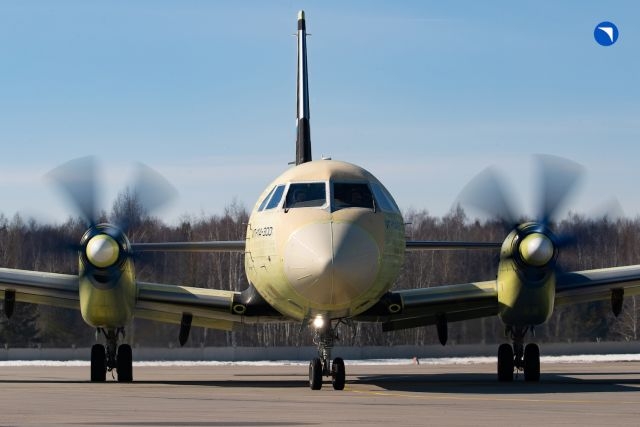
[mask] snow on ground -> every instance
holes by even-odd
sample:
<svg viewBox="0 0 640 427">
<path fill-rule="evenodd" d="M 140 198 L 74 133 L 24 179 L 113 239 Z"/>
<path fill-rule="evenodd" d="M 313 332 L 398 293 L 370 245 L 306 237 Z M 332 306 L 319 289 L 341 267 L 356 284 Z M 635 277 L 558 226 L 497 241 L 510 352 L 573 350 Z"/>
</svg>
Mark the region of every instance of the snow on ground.
<svg viewBox="0 0 640 427">
<path fill-rule="evenodd" d="M 308 361 L 298 361 L 283 360 L 279 361 L 146 361 L 134 362 L 134 366 L 143 367 L 182 366 L 226 366 L 230 365 L 237 366 L 306 366 Z M 615 354 L 613 355 L 582 355 L 560 356 L 541 356 L 541 363 L 585 363 L 608 362 L 627 362 L 640 361 L 640 354 Z M 420 358 L 420 365 L 468 365 L 488 363 L 496 363 L 496 357 L 449 357 L 445 358 Z M 62 361 L 52 361 L 42 360 L 24 361 L 15 360 L 11 361 L 0 361 L 0 367 L 41 366 L 61 367 L 90 366 L 89 361 L 80 360 Z M 372 359 L 368 360 L 348 360 L 347 365 L 409 365 L 415 363 L 410 359 Z"/>
</svg>

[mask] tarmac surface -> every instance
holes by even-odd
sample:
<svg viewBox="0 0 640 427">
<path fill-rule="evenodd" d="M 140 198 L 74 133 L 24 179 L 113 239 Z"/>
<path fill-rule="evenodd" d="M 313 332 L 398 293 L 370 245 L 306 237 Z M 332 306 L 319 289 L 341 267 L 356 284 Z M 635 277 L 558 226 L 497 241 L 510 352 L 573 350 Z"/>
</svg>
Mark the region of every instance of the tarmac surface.
<svg viewBox="0 0 640 427">
<path fill-rule="evenodd" d="M 134 383 L 122 384 L 110 379 L 105 383 L 89 383 L 89 366 L 57 367 L 29 366 L 0 366 L 0 425 L 189 426 L 264 426 L 377 425 L 391 426 L 464 425 L 518 426 L 523 425 L 637 425 L 640 421 L 640 362 L 543 363 L 540 383 L 524 383 L 522 376 L 512 383 L 496 382 L 495 364 L 484 363 L 469 365 L 349 365 L 347 360 L 347 384 L 344 391 L 334 391 L 329 380 L 325 382 L 321 391 L 313 391 L 308 388 L 307 367 L 300 365 L 278 366 L 134 366 Z"/>
</svg>

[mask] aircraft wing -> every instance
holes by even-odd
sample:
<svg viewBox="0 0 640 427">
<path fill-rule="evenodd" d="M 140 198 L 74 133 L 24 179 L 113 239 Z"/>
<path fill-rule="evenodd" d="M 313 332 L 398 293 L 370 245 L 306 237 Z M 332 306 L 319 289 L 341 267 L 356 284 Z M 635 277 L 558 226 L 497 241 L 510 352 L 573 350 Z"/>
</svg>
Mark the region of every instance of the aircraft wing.
<svg viewBox="0 0 640 427">
<path fill-rule="evenodd" d="M 280 314 L 263 306 L 263 301 L 248 297 L 239 292 L 185 286 L 140 282 L 136 282 L 137 297 L 134 309 L 135 317 L 170 323 L 180 324 L 184 313 L 192 315 L 192 325 L 232 331 L 237 325 L 264 322 L 275 322 L 285 320 Z M 79 310 L 79 279 L 77 275 L 0 268 L 0 289 L 2 298 L 14 301 L 54 306 Z"/>
<path fill-rule="evenodd" d="M 496 280 L 485 281 L 388 292 L 378 303 L 354 319 L 360 321 L 381 322 L 384 331 L 396 330 L 431 325 L 443 320 L 450 322 L 498 315 L 499 307 Z M 192 315 L 192 325 L 232 331 L 237 325 L 270 322 L 287 321 L 275 311 L 266 309 L 259 303 L 252 307 L 251 298 L 244 301 L 240 292 L 144 282 L 137 282 L 138 295 L 135 307 L 135 317 L 171 323 L 180 324 L 184 313 Z M 608 299 L 615 293 L 620 296 L 640 294 L 640 265 L 628 266 L 565 273 L 558 276 L 556 287 L 556 304 L 561 305 Z M 16 301 L 79 309 L 78 276 L 74 275 L 0 268 L 0 290 L 5 292 L 5 299 L 11 292 Z"/>
<path fill-rule="evenodd" d="M 77 275 L 73 275 L 0 268 L 0 290 L 4 291 L 4 299 L 9 295 L 14 295 L 15 301 L 49 305 L 60 307 L 79 309 L 79 295 L 78 291 L 79 283 Z"/>
<path fill-rule="evenodd" d="M 476 282 L 406 290 L 390 291 L 376 305 L 356 318 L 361 321 L 382 322 L 383 332 L 437 324 L 441 320 L 449 322 L 497 315 L 499 310 L 498 295 L 496 281 Z M 555 304 L 562 305 L 609 299 L 617 292 L 620 297 L 640 294 L 640 265 L 564 273 L 557 277 Z"/>
<path fill-rule="evenodd" d="M 244 252 L 246 244 L 245 240 L 221 240 L 219 241 L 193 242 L 172 242 L 150 243 L 132 243 L 131 248 L 135 252 L 238 252 Z M 495 249 L 502 247 L 502 242 L 454 242 L 430 240 L 409 240 L 406 244 L 406 251 L 443 250 L 480 249 Z"/>
<path fill-rule="evenodd" d="M 406 241 L 406 251 L 440 250 L 452 250 L 475 249 L 491 249 L 500 248 L 503 242 L 480 242 L 448 241 Z"/>
<path fill-rule="evenodd" d="M 193 316 L 192 325 L 224 330 L 234 330 L 238 325 L 282 321 L 283 317 L 273 310 L 258 312 L 259 307 L 250 300 L 243 299 L 243 293 L 232 291 L 142 282 L 137 282 L 138 296 L 135 308 L 135 317 L 164 322 L 180 324 L 184 313 Z"/>
<path fill-rule="evenodd" d="M 142 282 L 138 282 L 138 295 L 134 316 L 151 320 L 180 324 L 183 314 L 187 313 L 193 317 L 192 324 L 196 326 L 202 326 L 225 330 L 233 330 L 236 323 L 241 321 L 241 317 L 232 315 L 232 305 L 236 292 L 181 286 L 176 286 Z"/>
<path fill-rule="evenodd" d="M 435 324 L 441 319 L 448 321 L 457 321 L 490 316 L 498 314 L 498 297 L 495 280 L 490 281 L 478 282 L 405 290 L 392 291 L 388 293 L 375 305 L 357 318 L 356 320 L 382 322 L 383 331 L 388 331 L 404 329 Z M 396 314 L 389 313 L 397 310 Z"/>
<path fill-rule="evenodd" d="M 609 299 L 614 291 L 620 291 L 625 295 L 635 295 L 640 294 L 640 265 L 634 265 L 632 266 L 616 267 L 567 273 L 558 276 L 556 287 L 556 296 L 555 303 L 558 305 Z"/>
<path fill-rule="evenodd" d="M 134 252 L 170 251 L 175 252 L 244 252 L 246 243 L 244 239 L 237 241 L 214 241 L 192 242 L 172 242 L 150 243 L 132 243 L 131 247 Z"/>
</svg>

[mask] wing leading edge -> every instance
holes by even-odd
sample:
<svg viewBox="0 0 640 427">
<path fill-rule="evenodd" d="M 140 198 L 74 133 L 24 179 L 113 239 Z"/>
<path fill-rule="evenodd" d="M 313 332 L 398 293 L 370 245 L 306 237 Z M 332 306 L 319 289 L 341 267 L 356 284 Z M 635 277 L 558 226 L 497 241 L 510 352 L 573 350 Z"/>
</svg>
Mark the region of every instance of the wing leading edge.
<svg viewBox="0 0 640 427">
<path fill-rule="evenodd" d="M 132 243 L 131 247 L 134 252 L 151 252 L 155 251 L 172 252 L 245 252 L 246 243 L 243 239 L 238 241 L 214 241 L 192 242 L 170 242 L 148 243 Z"/>
<path fill-rule="evenodd" d="M 502 242 L 476 242 L 454 241 L 406 241 L 406 251 L 440 250 L 453 250 L 476 249 L 494 249 L 502 247 Z"/>
<path fill-rule="evenodd" d="M 246 241 L 214 241 L 192 242 L 172 242 L 150 243 L 132 243 L 131 245 L 133 252 L 151 252 L 155 251 L 174 252 L 245 252 Z M 497 249 L 501 247 L 502 242 L 475 242 L 453 241 L 406 241 L 406 251 L 441 250 L 489 249 Z"/>
</svg>

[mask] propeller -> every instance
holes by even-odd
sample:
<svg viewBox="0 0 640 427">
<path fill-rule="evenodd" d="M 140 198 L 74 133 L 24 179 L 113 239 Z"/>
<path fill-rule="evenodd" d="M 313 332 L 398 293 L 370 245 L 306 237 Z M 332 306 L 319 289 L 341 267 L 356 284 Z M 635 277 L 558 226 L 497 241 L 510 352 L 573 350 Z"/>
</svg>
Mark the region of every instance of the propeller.
<svg viewBox="0 0 640 427">
<path fill-rule="evenodd" d="M 508 191 L 507 187 L 494 168 L 490 167 L 481 172 L 463 189 L 458 198 L 458 203 L 463 206 L 475 208 L 492 218 L 499 219 L 507 229 L 514 231 L 511 257 L 524 267 L 534 270 L 555 265 L 558 249 L 575 241 L 575 236 L 569 234 L 557 235 L 551 231 L 550 226 L 557 218 L 558 214 L 578 185 L 583 174 L 583 167 L 571 160 L 549 155 L 536 155 L 535 159 L 539 176 L 538 185 L 537 212 L 533 221 L 525 222 L 523 213 L 513 207 L 517 205 Z"/>
<path fill-rule="evenodd" d="M 85 222 L 88 227 L 94 227 L 99 221 L 99 202 L 100 198 L 97 169 L 97 162 L 95 156 L 88 156 L 69 161 L 54 169 L 46 175 L 66 196 L 76 211 Z M 133 183 L 127 187 L 130 195 L 139 206 L 144 213 L 150 213 L 164 205 L 176 196 L 177 192 L 173 186 L 160 174 L 142 163 L 136 163 Z M 133 218 L 125 216 L 117 219 L 117 226 L 126 232 Z M 133 212 L 124 212 L 130 214 Z"/>
<path fill-rule="evenodd" d="M 79 251 L 82 259 L 94 277 L 110 278 L 117 277 L 122 263 L 133 255 L 126 234 L 135 220 L 134 216 L 143 213 L 149 214 L 175 197 L 177 191 L 165 178 L 149 167 L 140 163 L 136 164 L 133 182 L 127 189 L 126 195 L 132 199 L 127 201 L 135 203 L 140 210 L 124 209 L 113 224 L 100 223 L 99 190 L 96 157 L 88 156 L 69 161 L 54 169 L 46 175 L 61 191 L 65 195 L 75 211 L 82 219 L 88 228 L 79 244 L 66 246 Z"/>
<path fill-rule="evenodd" d="M 559 157 L 548 155 L 538 155 L 533 158 L 536 162 L 539 176 L 538 185 L 538 201 L 535 221 L 547 226 L 555 220 L 559 211 L 576 188 L 583 174 L 583 167 L 573 161 Z M 511 229 L 521 223 L 525 215 L 513 207 L 518 205 L 494 167 L 488 167 L 471 180 L 464 188 L 458 196 L 458 203 L 463 206 L 475 208 L 492 218 L 501 220 L 505 226 Z"/>
</svg>

